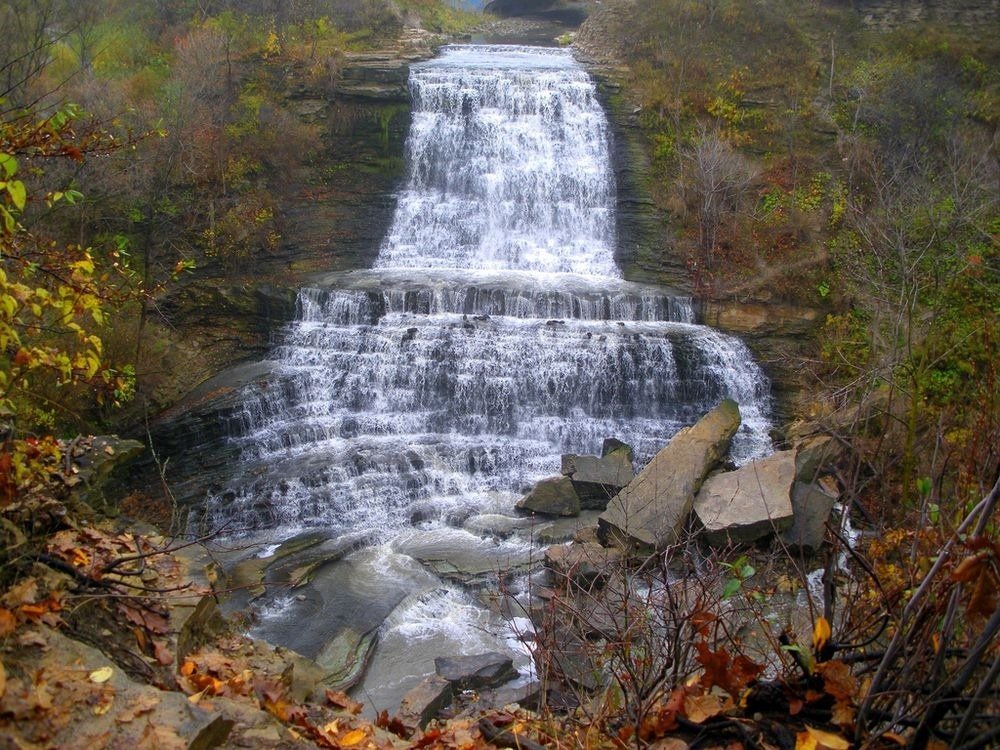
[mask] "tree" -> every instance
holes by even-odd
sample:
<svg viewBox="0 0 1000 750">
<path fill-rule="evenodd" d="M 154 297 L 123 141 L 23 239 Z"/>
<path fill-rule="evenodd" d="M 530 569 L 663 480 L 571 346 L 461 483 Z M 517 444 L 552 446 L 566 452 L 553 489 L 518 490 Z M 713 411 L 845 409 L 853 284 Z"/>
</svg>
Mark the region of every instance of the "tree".
<svg viewBox="0 0 1000 750">
<path fill-rule="evenodd" d="M 681 178 L 679 184 L 687 205 L 698 219 L 698 247 L 707 266 L 712 268 L 719 239 L 719 233 L 724 224 L 742 211 L 757 174 L 755 167 L 716 132 L 703 132 L 693 145 L 680 151 L 681 166 Z"/>
<path fill-rule="evenodd" d="M 0 361 L 0 411 L 13 423 L 6 428 L 9 437 L 15 425 L 22 431 L 53 424 L 51 409 L 57 404 L 44 393 L 49 387 L 91 389 L 99 400 L 123 398 L 131 385 L 129 377 L 105 360 L 99 331 L 117 295 L 116 278 L 107 270 L 99 269 L 91 248 L 52 241 L 30 229 L 29 210 L 45 211 L 76 202 L 82 195 L 74 189 L 30 191 L 24 175 L 41 173 L 44 162 L 54 159 L 83 160 L 86 153 L 108 153 L 121 145 L 107 133 L 97 129 L 78 131 L 79 109 L 68 106 L 38 121 L 22 117 L 13 122 L 0 122 L 0 349 L 5 354 Z"/>
</svg>

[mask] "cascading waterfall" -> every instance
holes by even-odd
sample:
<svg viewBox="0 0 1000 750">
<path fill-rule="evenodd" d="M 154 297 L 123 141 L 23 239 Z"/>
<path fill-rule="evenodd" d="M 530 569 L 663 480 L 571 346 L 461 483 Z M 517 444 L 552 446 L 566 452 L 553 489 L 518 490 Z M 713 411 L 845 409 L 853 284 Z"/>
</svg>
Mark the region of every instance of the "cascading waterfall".
<svg viewBox="0 0 1000 750">
<path fill-rule="evenodd" d="M 523 553 L 524 542 L 486 540 L 459 528 L 470 514 L 511 513 L 516 499 L 537 479 L 557 473 L 562 452 L 595 453 L 608 436 L 632 443 L 641 465 L 675 433 L 728 395 L 740 403 L 745 422 L 732 448 L 737 462 L 767 451 L 768 383 L 741 341 L 694 323 L 689 300 L 654 287 L 625 282 L 614 262 L 614 185 L 610 168 L 608 126 L 591 81 L 566 50 L 466 45 L 447 48 L 437 59 L 412 67 L 413 122 L 407 145 L 409 175 L 374 269 L 334 275 L 299 295 L 300 315 L 275 349 L 276 383 L 251 396 L 229 429 L 242 450 L 237 480 L 207 502 L 206 521 L 216 527 L 232 522 L 279 540 L 298 529 L 319 528 L 365 541 L 366 574 L 405 580 L 383 641 L 423 639 L 419 612 L 428 613 L 425 626 L 456 651 L 471 637 L 462 629 L 474 608 L 467 592 L 441 583 L 412 560 L 438 541 L 501 561 Z M 310 655 L 321 647 L 302 633 L 301 613 L 290 598 L 265 617 L 262 632 Z"/>
</svg>

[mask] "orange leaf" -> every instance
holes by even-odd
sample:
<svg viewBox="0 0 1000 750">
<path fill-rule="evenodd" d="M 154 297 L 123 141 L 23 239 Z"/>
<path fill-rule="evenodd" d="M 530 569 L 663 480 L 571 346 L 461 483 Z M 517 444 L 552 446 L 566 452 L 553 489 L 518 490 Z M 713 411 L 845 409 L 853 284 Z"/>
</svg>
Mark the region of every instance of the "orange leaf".
<svg viewBox="0 0 1000 750">
<path fill-rule="evenodd" d="M 348 696 L 342 691 L 327 689 L 325 693 L 326 700 L 333 706 L 346 710 L 355 715 L 359 713 L 363 710 L 363 704 L 359 703 Z"/>
<path fill-rule="evenodd" d="M 848 750 L 850 746 L 849 742 L 841 736 L 811 727 L 806 724 L 806 731 L 798 733 L 796 743 L 795 750 Z"/>
<path fill-rule="evenodd" d="M 983 557 L 979 554 L 972 554 L 961 561 L 951 573 L 952 580 L 958 582 L 966 582 L 972 580 L 980 571 L 984 563 Z"/>
<path fill-rule="evenodd" d="M 4 608 L 0 608 L 0 638 L 6 637 L 16 629 L 17 624 L 13 614 L 10 610 Z"/>
<path fill-rule="evenodd" d="M 838 700 L 853 700 L 858 691 L 857 681 L 846 664 L 840 661 L 828 661 L 816 665 L 815 671 L 823 677 L 823 685 L 826 692 Z"/>
<path fill-rule="evenodd" d="M 344 748 L 351 747 L 358 744 L 366 739 L 367 734 L 364 730 L 359 728 L 347 733 L 338 740 L 339 746 Z"/>
<path fill-rule="evenodd" d="M 196 663 L 190 660 L 186 660 L 182 665 L 180 669 L 180 673 L 184 676 L 191 676 L 197 669 Z"/>
</svg>

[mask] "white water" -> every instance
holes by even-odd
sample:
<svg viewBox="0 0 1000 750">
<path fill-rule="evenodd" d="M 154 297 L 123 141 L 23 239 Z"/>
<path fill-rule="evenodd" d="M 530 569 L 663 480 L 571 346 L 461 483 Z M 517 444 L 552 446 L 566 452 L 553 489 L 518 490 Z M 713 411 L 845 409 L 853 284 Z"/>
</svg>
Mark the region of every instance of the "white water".
<svg viewBox="0 0 1000 750">
<path fill-rule="evenodd" d="M 338 533 L 368 532 L 373 544 L 406 550 L 416 534 L 455 525 L 473 513 L 512 513 L 515 500 L 537 479 L 557 473 L 562 452 L 599 453 L 603 439 L 612 436 L 633 444 L 642 464 L 675 433 L 727 396 L 739 402 L 745 423 L 732 448 L 738 462 L 768 451 L 768 383 L 741 341 L 694 323 L 689 300 L 653 287 L 625 282 L 614 262 L 614 185 L 610 169 L 608 125 L 591 80 L 564 49 L 470 46 L 448 47 L 438 59 L 412 67 L 413 122 L 407 145 L 409 176 L 373 270 L 335 275 L 299 295 L 300 316 L 273 354 L 281 378 L 268 389 L 250 396 L 231 433 L 243 452 L 232 486 L 209 500 L 205 521 L 215 527 L 231 521 L 282 538 L 297 529 L 319 527 Z M 487 620 L 464 592 L 446 587 L 405 600 L 418 622 L 394 615 L 383 629 L 384 644 L 432 640 L 428 627 L 454 648 L 455 634 Z M 469 547 L 502 560 L 518 553 L 519 541 L 495 545 L 471 536 Z M 293 602 L 267 614 L 287 625 L 296 614 Z M 467 647 L 483 650 L 479 630 Z"/>
</svg>

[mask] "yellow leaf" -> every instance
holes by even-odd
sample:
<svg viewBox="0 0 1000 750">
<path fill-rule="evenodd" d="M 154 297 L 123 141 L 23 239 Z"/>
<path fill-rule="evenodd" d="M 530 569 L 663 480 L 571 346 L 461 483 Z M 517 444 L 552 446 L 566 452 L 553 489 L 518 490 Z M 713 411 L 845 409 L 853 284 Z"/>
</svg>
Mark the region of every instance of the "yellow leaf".
<svg viewBox="0 0 1000 750">
<path fill-rule="evenodd" d="M 817 750 L 848 750 L 850 746 L 849 742 L 841 736 L 811 727 L 806 725 L 804 734 L 808 735 L 814 744 L 811 747 Z M 797 740 L 796 750 L 805 750 L 799 747 L 799 743 Z M 798 736 L 801 738 L 802 734 Z"/>
<path fill-rule="evenodd" d="M 338 740 L 341 747 L 351 747 L 363 741 L 367 736 L 366 732 L 362 729 L 355 729 Z"/>
<path fill-rule="evenodd" d="M 807 732 L 799 732 L 796 737 L 796 741 L 795 750 L 817 750 L 818 745 L 815 739 Z"/>
<path fill-rule="evenodd" d="M 829 641 L 831 634 L 831 629 L 829 624 L 825 618 L 821 616 L 816 620 L 813 633 L 813 649 L 814 653 L 819 654 Z"/>
<path fill-rule="evenodd" d="M 90 681 L 99 684 L 107 682 L 113 676 L 113 669 L 109 665 L 90 672 L 89 677 Z"/>
</svg>

